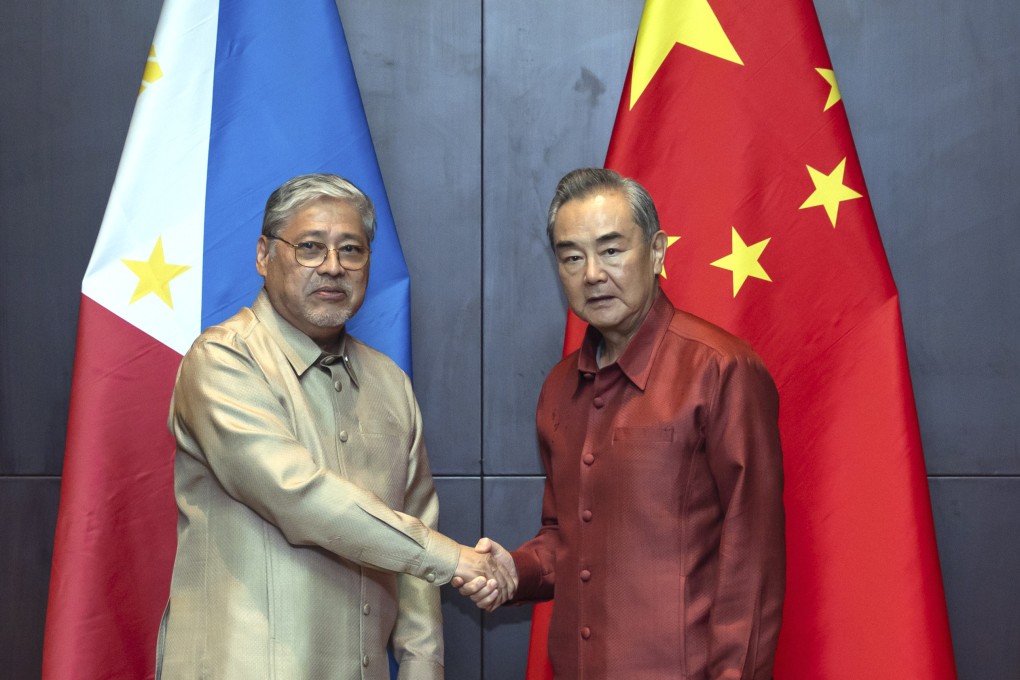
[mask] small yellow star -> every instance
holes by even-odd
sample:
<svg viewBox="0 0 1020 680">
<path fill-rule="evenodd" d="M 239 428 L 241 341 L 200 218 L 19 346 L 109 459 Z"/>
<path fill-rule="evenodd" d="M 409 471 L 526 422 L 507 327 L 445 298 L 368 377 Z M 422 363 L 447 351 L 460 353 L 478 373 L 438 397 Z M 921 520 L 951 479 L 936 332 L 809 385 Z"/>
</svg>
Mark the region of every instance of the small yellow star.
<svg viewBox="0 0 1020 680">
<path fill-rule="evenodd" d="M 830 91 L 826 102 L 823 111 L 826 111 L 842 99 L 835 76 L 834 71 L 830 69 L 817 68 L 815 69 L 826 81 L 830 86 Z"/>
<path fill-rule="evenodd" d="M 732 271 L 733 275 L 733 293 L 734 299 L 748 276 L 771 282 L 770 278 L 758 261 L 771 237 L 749 246 L 745 244 L 735 228 L 731 226 L 732 232 L 732 253 L 709 264 Z"/>
<path fill-rule="evenodd" d="M 674 46 L 678 43 L 737 64 L 744 65 L 707 0 L 693 0 L 677 3 L 672 0 L 647 0 L 638 31 L 635 47 L 631 86 L 630 105 L 631 110 Z"/>
<path fill-rule="evenodd" d="M 139 280 L 129 304 L 133 303 L 150 293 L 154 293 L 169 307 L 173 310 L 173 305 L 169 286 L 169 282 L 192 267 L 191 266 L 171 264 L 165 262 L 161 236 L 157 241 L 147 261 L 131 260 L 122 258 L 122 262 L 137 276 Z"/>
<path fill-rule="evenodd" d="M 810 166 L 806 166 L 812 181 L 815 187 L 814 191 L 800 207 L 800 209 L 818 206 L 824 207 L 834 229 L 836 225 L 838 209 L 841 202 L 863 197 L 862 195 L 843 184 L 845 170 L 846 158 L 844 158 L 828 176 Z"/>
<path fill-rule="evenodd" d="M 668 254 L 668 249 L 682 238 L 678 236 L 667 236 L 667 252 Z M 663 279 L 666 279 L 667 277 L 665 266 L 665 257 L 664 259 L 660 274 Z"/>
</svg>

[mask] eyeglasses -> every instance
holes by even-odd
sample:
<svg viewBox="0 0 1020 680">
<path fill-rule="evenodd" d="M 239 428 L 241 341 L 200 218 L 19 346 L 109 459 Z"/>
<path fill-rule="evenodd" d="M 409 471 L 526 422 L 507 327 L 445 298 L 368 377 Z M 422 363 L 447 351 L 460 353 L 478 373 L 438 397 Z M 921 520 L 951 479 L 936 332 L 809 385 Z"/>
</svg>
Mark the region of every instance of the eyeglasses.
<svg viewBox="0 0 1020 680">
<path fill-rule="evenodd" d="M 277 236 L 269 235 L 269 239 L 278 240 L 292 247 L 298 264 L 306 267 L 313 268 L 319 267 L 326 259 L 331 251 L 336 251 L 338 261 L 342 268 L 348 271 L 356 271 L 362 269 L 368 261 L 372 249 L 355 243 L 348 243 L 335 248 L 329 248 L 326 244 L 316 241 L 305 241 L 295 244 Z"/>
</svg>

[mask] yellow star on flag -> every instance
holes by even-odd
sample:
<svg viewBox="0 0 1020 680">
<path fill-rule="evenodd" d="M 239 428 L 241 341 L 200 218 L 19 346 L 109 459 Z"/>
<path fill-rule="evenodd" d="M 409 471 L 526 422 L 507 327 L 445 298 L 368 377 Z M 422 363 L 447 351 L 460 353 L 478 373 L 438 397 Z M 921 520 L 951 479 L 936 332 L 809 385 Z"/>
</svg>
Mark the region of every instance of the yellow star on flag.
<svg viewBox="0 0 1020 680">
<path fill-rule="evenodd" d="M 744 65 L 707 0 L 689 0 L 677 3 L 673 0 L 647 0 L 640 24 L 635 46 L 630 99 L 630 109 L 633 107 L 675 44 L 681 44 L 716 57 L 738 64 Z"/>
<path fill-rule="evenodd" d="M 830 69 L 817 68 L 815 69 L 830 86 L 830 91 L 826 102 L 823 111 L 826 111 L 842 99 L 835 76 L 834 71 Z"/>
<path fill-rule="evenodd" d="M 147 261 L 131 260 L 122 258 L 122 262 L 137 276 L 139 280 L 129 304 L 133 303 L 150 293 L 156 294 L 169 308 L 174 309 L 169 286 L 169 282 L 192 267 L 166 263 L 161 238 L 159 237 Z"/>
<path fill-rule="evenodd" d="M 835 228 L 839 204 L 844 201 L 861 198 L 861 194 L 844 185 L 843 181 L 845 170 L 846 158 L 844 158 L 828 176 L 810 166 L 806 166 L 812 181 L 815 187 L 814 191 L 800 207 L 801 209 L 823 205 L 834 229 Z"/>
<path fill-rule="evenodd" d="M 734 299 L 748 277 L 752 277 L 771 282 L 771 279 L 758 261 L 771 238 L 765 239 L 749 246 L 745 244 L 735 228 L 731 226 L 732 232 L 732 253 L 709 264 L 714 266 L 729 270 L 733 273 L 733 293 Z"/>
<path fill-rule="evenodd" d="M 682 238 L 678 236 L 667 236 L 667 252 L 668 254 L 668 249 Z M 665 267 L 665 257 L 664 259 L 660 274 L 663 279 L 667 278 Z"/>
</svg>

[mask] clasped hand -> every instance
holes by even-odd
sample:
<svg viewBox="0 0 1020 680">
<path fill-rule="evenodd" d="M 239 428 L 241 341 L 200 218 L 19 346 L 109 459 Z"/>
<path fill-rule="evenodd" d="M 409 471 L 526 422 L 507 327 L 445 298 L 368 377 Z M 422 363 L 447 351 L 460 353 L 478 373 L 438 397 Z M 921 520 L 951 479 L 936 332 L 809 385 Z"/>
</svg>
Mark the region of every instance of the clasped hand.
<svg viewBox="0 0 1020 680">
<path fill-rule="evenodd" d="M 512 556 L 499 544 L 483 536 L 473 549 L 462 545 L 460 559 L 451 585 L 463 595 L 470 598 L 479 608 L 491 612 L 514 596 L 518 582 L 518 577 Z"/>
</svg>

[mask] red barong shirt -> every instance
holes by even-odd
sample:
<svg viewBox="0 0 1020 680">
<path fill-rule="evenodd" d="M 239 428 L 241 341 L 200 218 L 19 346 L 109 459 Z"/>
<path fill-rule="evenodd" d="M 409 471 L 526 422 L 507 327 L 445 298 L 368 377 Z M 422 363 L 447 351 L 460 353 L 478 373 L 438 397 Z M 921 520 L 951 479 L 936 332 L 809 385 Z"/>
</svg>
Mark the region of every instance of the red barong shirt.
<svg viewBox="0 0 1020 680">
<path fill-rule="evenodd" d="M 512 553 L 520 576 L 517 601 L 556 598 L 549 631 L 549 654 L 556 678 L 575 680 L 717 679 L 767 680 L 771 674 L 780 623 L 784 590 L 784 521 L 777 390 L 763 363 L 743 340 L 674 307 L 661 289 L 646 319 L 617 362 L 599 369 L 595 358 L 601 335 L 590 326 L 580 349 L 556 364 L 544 383 L 537 409 L 538 441 L 546 475 L 540 533 Z"/>
</svg>

